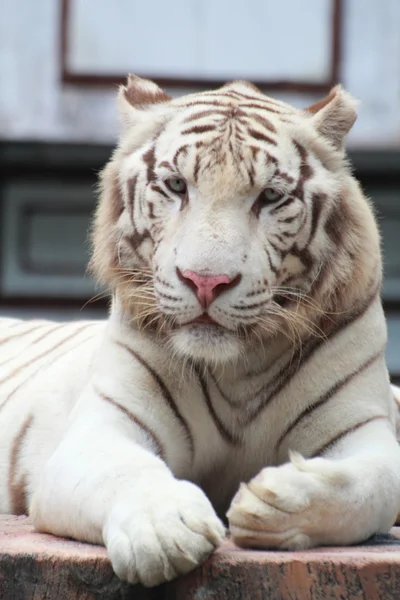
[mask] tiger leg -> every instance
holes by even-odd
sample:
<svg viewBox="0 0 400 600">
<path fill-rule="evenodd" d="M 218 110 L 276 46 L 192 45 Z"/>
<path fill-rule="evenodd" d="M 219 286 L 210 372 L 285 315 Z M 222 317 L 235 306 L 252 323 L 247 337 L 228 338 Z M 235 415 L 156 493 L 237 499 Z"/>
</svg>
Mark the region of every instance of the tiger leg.
<svg viewBox="0 0 400 600">
<path fill-rule="evenodd" d="M 291 457 L 291 462 L 275 468 L 266 468 L 247 484 L 243 484 L 231 505 L 228 515 L 233 540 L 240 546 L 291 549 L 307 548 L 322 545 L 346 545 L 361 542 L 375 533 L 388 531 L 394 523 L 400 507 L 400 448 L 386 420 L 374 420 L 345 437 L 323 457 L 305 459 L 295 453 Z"/>
<path fill-rule="evenodd" d="M 144 431 L 133 425 L 131 430 L 117 413 L 113 415 L 111 406 L 104 413 L 95 397 L 84 399 L 82 415 L 77 415 L 62 441 L 46 465 L 41 481 L 33 496 L 29 511 L 38 530 L 94 543 L 105 544 L 114 570 L 119 577 L 132 583 L 140 582 L 146 586 L 153 586 L 189 571 L 205 560 L 224 537 L 225 531 L 204 493 L 192 483 L 175 479 L 167 466 L 154 452 L 145 440 Z M 168 454 L 167 440 L 164 440 Z"/>
</svg>

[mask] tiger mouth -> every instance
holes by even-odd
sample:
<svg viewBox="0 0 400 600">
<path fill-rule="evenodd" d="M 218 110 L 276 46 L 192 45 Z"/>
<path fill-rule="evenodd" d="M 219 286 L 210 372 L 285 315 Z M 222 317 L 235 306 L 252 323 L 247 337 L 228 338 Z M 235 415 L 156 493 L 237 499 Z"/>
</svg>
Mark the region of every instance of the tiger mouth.
<svg viewBox="0 0 400 600">
<path fill-rule="evenodd" d="M 204 313 L 194 319 L 191 320 L 182 324 L 180 327 L 189 328 L 194 333 L 200 333 L 202 330 L 205 334 L 206 332 L 213 333 L 217 333 L 221 334 L 224 332 L 229 332 L 229 329 L 212 318 L 208 313 L 204 312 Z"/>
<path fill-rule="evenodd" d="M 208 313 L 204 313 L 198 317 L 187 323 L 187 325 L 198 324 L 203 324 L 215 326 L 223 328 L 222 327 L 222 325 L 221 325 L 214 320 Z"/>
</svg>

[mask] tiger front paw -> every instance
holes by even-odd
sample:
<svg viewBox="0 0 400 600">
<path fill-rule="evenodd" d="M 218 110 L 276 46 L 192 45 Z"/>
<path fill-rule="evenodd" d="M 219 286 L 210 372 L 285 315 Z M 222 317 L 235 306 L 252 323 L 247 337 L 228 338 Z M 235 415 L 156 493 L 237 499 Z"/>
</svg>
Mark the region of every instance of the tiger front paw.
<svg viewBox="0 0 400 600">
<path fill-rule="evenodd" d="M 242 484 L 228 511 L 229 527 L 234 542 L 238 545 L 244 547 L 273 548 L 293 550 L 309 548 L 319 545 L 336 544 L 344 545 L 358 541 L 372 535 L 360 523 L 361 515 L 351 515 L 349 504 L 351 485 L 348 475 L 341 471 L 330 461 L 323 459 L 305 460 L 297 455 L 292 457 L 292 462 L 279 467 L 264 468 L 261 473 L 247 484 Z"/>
<path fill-rule="evenodd" d="M 154 586 L 188 572 L 203 563 L 224 538 L 225 530 L 204 493 L 195 485 L 185 481 L 174 481 L 166 487 L 159 489 L 136 491 L 114 507 L 103 533 L 104 540 L 114 570 L 121 579 L 133 583 L 140 583 L 147 587 Z"/>
</svg>

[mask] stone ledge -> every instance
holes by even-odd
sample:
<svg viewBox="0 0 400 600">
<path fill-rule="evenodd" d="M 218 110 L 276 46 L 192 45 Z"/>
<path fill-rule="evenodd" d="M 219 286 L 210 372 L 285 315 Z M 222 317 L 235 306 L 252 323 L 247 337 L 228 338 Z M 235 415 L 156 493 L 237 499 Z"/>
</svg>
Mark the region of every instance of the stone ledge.
<svg viewBox="0 0 400 600">
<path fill-rule="evenodd" d="M 364 545 L 347 548 L 322 548 L 300 552 L 244 551 L 227 542 L 200 568 L 179 580 L 153 590 L 146 590 L 138 586 L 131 586 L 121 583 L 113 573 L 104 548 L 58 538 L 44 534 L 35 533 L 28 519 L 24 517 L 0 516 L 0 600 L 229 600 L 398 600 L 400 596 L 400 528 L 394 528 L 389 536 L 377 536 Z"/>
</svg>

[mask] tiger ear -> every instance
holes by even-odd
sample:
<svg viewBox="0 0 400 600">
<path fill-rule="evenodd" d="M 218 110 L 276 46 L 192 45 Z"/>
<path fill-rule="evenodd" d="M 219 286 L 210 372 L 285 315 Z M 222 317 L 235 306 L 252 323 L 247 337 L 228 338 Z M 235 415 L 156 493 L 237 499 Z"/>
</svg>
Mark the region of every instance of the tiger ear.
<svg viewBox="0 0 400 600">
<path fill-rule="evenodd" d="M 129 74 L 126 85 L 120 86 L 118 96 L 118 104 L 121 117 L 124 123 L 128 125 L 133 123 L 138 120 L 143 112 L 149 109 L 152 110 L 154 106 L 169 102 L 172 98 L 154 82 Z"/>
<path fill-rule="evenodd" d="M 306 113 L 310 114 L 315 127 L 320 134 L 331 142 L 336 149 L 342 149 L 345 137 L 350 130 L 357 118 L 357 109 L 358 101 L 343 89 L 341 85 L 336 85 L 329 93 L 326 97 L 305 109 Z"/>
</svg>

